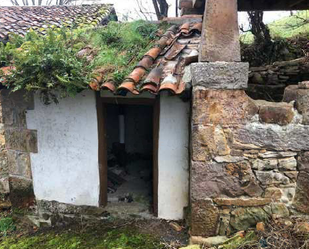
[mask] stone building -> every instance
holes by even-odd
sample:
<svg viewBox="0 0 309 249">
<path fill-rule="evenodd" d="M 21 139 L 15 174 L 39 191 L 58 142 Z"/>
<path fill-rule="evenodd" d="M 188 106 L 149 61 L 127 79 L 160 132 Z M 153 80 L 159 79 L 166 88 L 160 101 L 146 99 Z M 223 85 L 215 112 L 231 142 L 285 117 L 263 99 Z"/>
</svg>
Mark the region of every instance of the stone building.
<svg viewBox="0 0 309 249">
<path fill-rule="evenodd" d="M 110 82 L 103 82 L 101 77 L 95 78 L 90 84 L 91 89 L 83 92 L 77 96 L 61 100 L 59 104 L 43 105 L 38 96 L 25 100 L 22 92 L 9 94 L 10 90 L 1 90 L 1 168 L 0 189 L 3 194 L 8 194 L 13 205 L 26 205 L 35 201 L 41 221 L 51 222 L 54 215 L 68 218 L 74 215 L 106 215 L 106 213 L 168 219 L 182 219 L 186 217 L 190 222 L 191 235 L 208 237 L 218 235 L 227 235 L 238 230 L 244 230 L 269 217 L 286 217 L 293 215 L 308 214 L 309 188 L 309 82 L 303 82 L 290 86 L 285 91 L 282 103 L 251 99 L 246 93 L 249 75 L 249 64 L 241 62 L 237 10 L 269 10 L 309 9 L 308 1 L 267 1 L 207 0 L 184 0 L 179 2 L 184 15 L 180 18 L 170 18 L 166 20 L 171 26 L 157 43 L 142 59 L 125 81 L 119 87 Z M 86 54 L 92 51 L 82 51 Z"/>
</svg>

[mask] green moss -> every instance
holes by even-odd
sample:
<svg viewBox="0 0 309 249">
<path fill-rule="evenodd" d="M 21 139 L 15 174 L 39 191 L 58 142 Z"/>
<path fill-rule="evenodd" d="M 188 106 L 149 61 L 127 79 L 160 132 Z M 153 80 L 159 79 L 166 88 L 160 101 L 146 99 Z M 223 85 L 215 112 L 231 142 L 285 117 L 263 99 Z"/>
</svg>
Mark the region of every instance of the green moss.
<svg viewBox="0 0 309 249">
<path fill-rule="evenodd" d="M 61 249 L 87 249 L 89 248 L 100 249 L 161 249 L 165 248 L 156 239 L 149 235 L 142 234 L 126 229 L 114 229 L 114 230 L 107 232 L 92 230 L 85 232 L 68 231 L 57 233 L 52 232 L 44 234 L 40 234 L 35 236 L 23 237 L 17 239 L 11 238 L 4 239 L 2 243 L 0 243 L 0 249 L 54 249 L 54 248 Z"/>
</svg>

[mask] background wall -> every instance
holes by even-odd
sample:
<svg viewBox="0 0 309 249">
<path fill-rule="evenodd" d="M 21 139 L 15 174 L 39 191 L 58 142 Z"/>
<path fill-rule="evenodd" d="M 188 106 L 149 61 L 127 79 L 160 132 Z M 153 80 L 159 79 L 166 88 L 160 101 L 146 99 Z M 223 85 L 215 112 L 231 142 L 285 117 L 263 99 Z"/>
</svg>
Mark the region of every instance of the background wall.
<svg viewBox="0 0 309 249">
<path fill-rule="evenodd" d="M 98 140 L 97 118 L 95 94 L 93 91 L 85 91 L 74 98 L 67 98 L 60 100 L 59 104 L 44 105 L 35 95 L 35 107 L 33 111 L 28 111 L 27 116 L 27 128 L 37 130 L 38 144 L 38 154 L 31 153 L 31 164 L 33 176 L 33 182 L 35 195 L 38 200 L 56 201 L 69 204 L 82 205 L 98 206 L 99 199 Z"/>
<path fill-rule="evenodd" d="M 182 219 L 184 215 L 183 208 L 188 206 L 189 192 L 189 149 L 189 130 L 190 104 L 189 102 L 185 103 L 177 96 L 169 96 L 165 93 L 161 94 L 160 103 L 160 117 L 159 140 L 159 178 L 158 201 L 158 214 L 159 218 L 175 220 Z"/>
<path fill-rule="evenodd" d="M 153 153 L 153 139 L 152 141 L 153 131 L 152 125 L 153 119 L 153 114 L 152 107 L 148 106 L 140 106 L 135 105 L 131 106 L 125 106 L 125 123 L 126 153 L 140 153 L 150 155 Z"/>
</svg>

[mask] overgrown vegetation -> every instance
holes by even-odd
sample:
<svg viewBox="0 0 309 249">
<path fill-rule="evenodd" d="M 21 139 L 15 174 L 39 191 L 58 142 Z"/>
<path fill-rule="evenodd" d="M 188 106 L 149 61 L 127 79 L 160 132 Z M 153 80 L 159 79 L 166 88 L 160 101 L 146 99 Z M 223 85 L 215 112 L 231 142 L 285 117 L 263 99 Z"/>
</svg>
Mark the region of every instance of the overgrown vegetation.
<svg viewBox="0 0 309 249">
<path fill-rule="evenodd" d="M 138 21 L 130 23 L 122 23 L 110 22 L 107 26 L 95 29 L 77 29 L 73 30 L 63 29 L 49 29 L 44 37 L 31 30 L 24 39 L 19 36 L 12 36 L 10 42 L 5 45 L 0 43 L 0 66 L 12 66 L 10 74 L 6 75 L 2 74 L 2 83 L 16 91 L 22 89 L 29 91 L 40 92 L 43 101 L 47 104 L 52 101 L 57 102 L 59 97 L 73 96 L 84 89 L 89 87 L 89 83 L 94 76 L 99 72 L 104 74 L 104 80 L 110 80 L 119 83 L 123 81 L 125 77 L 155 41 L 156 37 L 157 26 L 143 21 Z M 86 54 L 78 57 L 78 53 L 87 46 Z"/>
<path fill-rule="evenodd" d="M 301 11 L 294 15 L 278 20 L 268 25 L 271 37 L 271 41 L 268 39 L 263 40 L 259 39 L 254 39 L 253 33 L 246 33 L 241 37 L 242 53 L 242 60 L 250 62 L 251 66 L 259 66 L 269 64 L 271 64 L 276 61 L 285 61 L 306 56 L 309 51 L 308 44 L 307 46 L 309 35 L 309 11 Z"/>
<path fill-rule="evenodd" d="M 0 220 L 0 234 L 1 234 L 5 236 L 10 232 L 14 231 L 16 228 L 16 227 L 12 218 L 10 217 L 1 217 Z"/>
</svg>

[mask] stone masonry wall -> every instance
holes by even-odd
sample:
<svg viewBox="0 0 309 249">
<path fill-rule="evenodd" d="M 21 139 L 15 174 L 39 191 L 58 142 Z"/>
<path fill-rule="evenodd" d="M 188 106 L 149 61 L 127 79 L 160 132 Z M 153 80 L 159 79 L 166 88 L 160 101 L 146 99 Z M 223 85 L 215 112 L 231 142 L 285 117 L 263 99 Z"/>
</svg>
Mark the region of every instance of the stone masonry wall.
<svg viewBox="0 0 309 249">
<path fill-rule="evenodd" d="M 285 102 L 279 103 L 268 102 L 259 100 L 255 101 L 248 97 L 244 91 L 247 81 L 241 82 L 249 71 L 245 70 L 244 63 L 209 63 L 199 63 L 191 66 L 193 81 L 191 174 L 191 235 L 208 237 L 218 235 L 225 235 L 254 226 L 257 222 L 265 220 L 271 217 L 286 217 L 303 213 L 309 215 L 309 121 L 309 84 L 302 83 L 292 89 L 287 89 L 285 95 Z"/>
<path fill-rule="evenodd" d="M 17 92 L 13 93 L 8 90 L 1 90 L 0 95 L 0 147 L 1 151 L 0 170 L 0 194 L 8 196 L 14 207 L 27 207 L 34 202 L 34 196 L 33 192 L 30 159 L 30 152 L 37 153 L 37 148 L 36 131 L 27 129 L 26 120 L 26 111 L 34 107 L 33 99 L 30 95 L 26 101 L 24 97 L 25 93 L 23 92 Z"/>
</svg>

